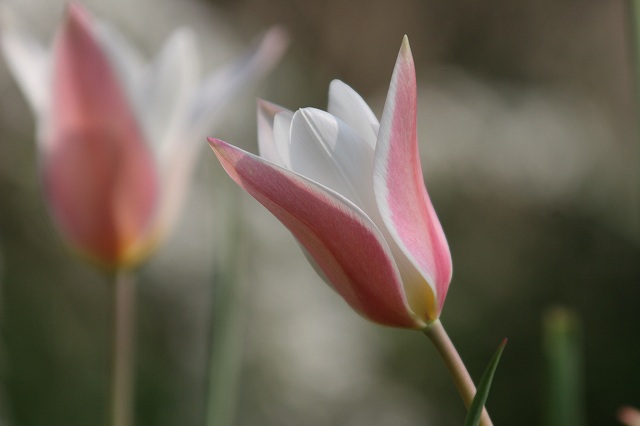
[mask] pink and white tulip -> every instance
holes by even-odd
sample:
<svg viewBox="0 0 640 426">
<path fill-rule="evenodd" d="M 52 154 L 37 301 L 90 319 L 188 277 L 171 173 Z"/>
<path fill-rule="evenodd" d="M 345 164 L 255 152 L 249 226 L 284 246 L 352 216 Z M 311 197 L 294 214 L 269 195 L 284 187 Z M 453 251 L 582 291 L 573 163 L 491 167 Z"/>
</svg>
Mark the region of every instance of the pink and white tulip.
<svg viewBox="0 0 640 426">
<path fill-rule="evenodd" d="M 328 112 L 306 107 L 293 112 L 272 104 L 260 102 L 258 107 L 259 157 L 217 139 L 210 139 L 210 145 L 230 177 L 268 209 L 290 230 L 317 271 L 356 311 L 368 319 L 384 325 L 407 328 L 423 328 L 440 317 L 452 272 L 451 258 L 446 239 L 424 185 L 418 150 L 416 123 L 417 90 L 414 65 L 408 41 L 405 36 L 398 56 L 380 123 L 362 98 L 346 84 L 336 80 L 330 84 Z"/>
<path fill-rule="evenodd" d="M 182 205 L 202 139 L 219 118 L 228 101 L 273 67 L 286 48 L 286 37 L 281 29 L 272 29 L 249 51 L 221 69 L 201 80 L 194 34 L 189 29 L 179 29 L 173 33 L 152 63 L 146 64 L 137 50 L 108 24 L 94 20 L 79 4 L 70 4 L 50 50 L 40 44 L 5 6 L 3 11 L 2 48 L 8 64 L 35 114 L 43 191 L 46 202 L 60 232 L 73 248 L 98 263 L 111 268 L 131 266 L 143 259 L 168 232 Z"/>
</svg>

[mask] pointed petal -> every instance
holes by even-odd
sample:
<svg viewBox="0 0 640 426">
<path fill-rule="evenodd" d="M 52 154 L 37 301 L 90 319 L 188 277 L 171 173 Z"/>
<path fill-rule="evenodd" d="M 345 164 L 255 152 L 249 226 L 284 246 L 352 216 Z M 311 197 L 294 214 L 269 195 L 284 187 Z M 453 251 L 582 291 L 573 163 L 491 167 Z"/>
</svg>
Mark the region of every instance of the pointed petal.
<svg viewBox="0 0 640 426">
<path fill-rule="evenodd" d="M 144 73 L 140 82 L 136 102 L 147 136 L 156 146 L 164 164 L 175 164 L 175 156 L 185 149 L 184 140 L 180 137 L 182 132 L 189 100 L 198 83 L 199 75 L 199 57 L 196 45 L 195 34 L 186 27 L 173 32 L 153 62 Z"/>
<path fill-rule="evenodd" d="M 155 211 L 158 192 L 155 165 L 121 87 L 104 53 L 94 38 L 89 17 L 77 4 L 70 4 L 66 19 L 54 45 L 52 116 L 51 132 L 46 137 L 43 154 L 43 180 L 45 197 L 61 231 L 74 246 L 101 263 L 112 266 L 136 262 L 149 241 L 147 232 Z"/>
<path fill-rule="evenodd" d="M 356 204 L 367 213 L 375 208 L 375 199 L 373 194 L 371 178 L 373 171 L 373 149 L 356 133 L 346 124 L 327 112 L 312 108 L 304 108 L 295 112 L 291 126 L 291 140 L 296 142 L 290 144 L 289 148 L 290 162 L 290 169 L 341 194 Z"/>
<path fill-rule="evenodd" d="M 290 152 L 291 138 L 291 127 L 294 113 L 288 110 L 284 110 L 277 113 L 274 118 L 273 129 L 273 133 L 274 145 L 279 157 L 282 162 L 282 166 L 288 169 L 291 169 L 291 156 Z"/>
<path fill-rule="evenodd" d="M 39 122 L 37 126 L 43 126 L 42 119 L 47 115 L 50 95 L 50 72 L 51 68 L 50 64 L 49 53 L 44 47 L 20 22 L 8 5 L 2 3 L 0 12 L 2 16 L 0 27 L 1 31 L 1 43 L 4 56 L 14 77 L 18 83 L 35 115 Z"/>
<path fill-rule="evenodd" d="M 202 85 L 192 90 L 185 106 L 184 114 L 179 115 L 180 121 L 178 131 L 179 136 L 168 139 L 162 156 L 172 168 L 165 171 L 165 195 L 161 209 L 160 229 L 170 229 L 176 218 L 183 201 L 204 136 L 217 121 L 228 102 L 269 71 L 275 64 L 283 53 L 287 44 L 287 38 L 283 30 L 274 27 L 264 36 L 254 48 L 222 69 L 207 77 Z"/>
<path fill-rule="evenodd" d="M 163 192 L 159 208 L 159 215 L 156 226 L 162 238 L 172 228 L 183 204 L 199 145 L 197 140 L 189 140 L 185 143 L 186 139 L 184 125 L 191 96 L 198 84 L 199 72 L 199 60 L 194 32 L 183 27 L 173 32 L 155 59 L 143 73 L 135 92 L 138 115 L 147 137 L 150 141 L 161 171 Z"/>
<path fill-rule="evenodd" d="M 119 80 L 125 88 L 127 94 L 130 102 L 134 105 L 138 105 L 138 100 L 141 82 L 146 64 L 141 52 L 134 46 L 113 26 L 109 23 L 101 20 L 96 20 L 95 25 L 95 34 L 102 48 L 107 55 L 114 71 L 118 74 Z"/>
<path fill-rule="evenodd" d="M 374 171 L 374 187 L 379 208 L 387 227 L 397 244 L 434 290 L 437 306 L 428 307 L 428 314 L 433 319 L 438 316 L 443 304 L 451 277 L 452 270 L 450 253 L 444 233 L 434 210 L 424 185 L 418 150 L 416 126 L 416 83 L 414 65 L 407 38 L 405 36 L 397 60 L 383 113 L 376 147 Z"/>
<path fill-rule="evenodd" d="M 258 145 L 260 156 L 265 159 L 279 166 L 284 167 L 284 161 L 279 152 L 274 133 L 275 116 L 280 112 L 288 111 L 292 117 L 293 113 L 279 106 L 263 100 L 258 100 L 257 116 L 258 138 Z"/>
<path fill-rule="evenodd" d="M 188 127 L 195 131 L 196 136 L 209 130 L 217 121 L 223 108 L 229 100 L 236 96 L 270 71 L 281 58 L 288 44 L 288 37 L 285 31 L 279 27 L 272 27 L 251 49 L 221 69 L 207 77 L 202 85 L 194 95 L 189 112 Z"/>
<path fill-rule="evenodd" d="M 334 80 L 330 83 L 328 112 L 344 121 L 370 145 L 374 150 L 379 128 L 379 122 L 367 104 L 358 93 L 349 86 L 339 80 Z"/>
<path fill-rule="evenodd" d="M 373 321 L 385 325 L 408 328 L 420 328 L 423 323 L 412 314 L 407 304 L 398 272 L 387 246 L 375 225 L 354 205 L 339 195 L 301 176 L 276 166 L 258 157 L 215 139 L 209 139 L 212 148 L 230 177 L 270 211 L 288 228 L 313 259 L 336 291 L 360 314 Z"/>
</svg>

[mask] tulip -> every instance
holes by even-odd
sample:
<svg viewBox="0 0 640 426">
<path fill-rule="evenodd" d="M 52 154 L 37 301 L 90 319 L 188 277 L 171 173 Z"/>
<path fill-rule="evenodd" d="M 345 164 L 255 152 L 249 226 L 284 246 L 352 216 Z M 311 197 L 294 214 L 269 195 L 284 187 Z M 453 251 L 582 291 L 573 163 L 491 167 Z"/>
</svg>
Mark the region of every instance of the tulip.
<svg viewBox="0 0 640 426">
<path fill-rule="evenodd" d="M 310 107 L 293 112 L 261 100 L 258 106 L 259 157 L 217 139 L 209 138 L 210 145 L 230 177 L 278 218 L 296 238 L 310 262 L 327 283 L 357 312 L 373 322 L 394 327 L 422 329 L 438 320 L 444 303 L 452 272 L 451 259 L 446 239 L 425 187 L 419 158 L 416 125 L 417 90 L 414 65 L 408 41 L 405 36 L 396 62 L 381 121 L 377 119 L 363 99 L 347 85 L 336 80 L 330 84 L 328 113 Z"/>
<path fill-rule="evenodd" d="M 286 44 L 282 29 L 272 29 L 249 51 L 218 71 L 199 81 L 198 57 L 193 33 L 186 29 L 175 30 L 152 63 L 144 64 L 139 54 L 123 37 L 107 24 L 94 21 L 80 5 L 71 3 L 51 49 L 46 49 L 21 25 L 6 7 L 3 14 L 2 47 L 6 60 L 36 117 L 38 150 L 43 194 L 48 208 L 59 231 L 72 248 L 101 265 L 113 270 L 133 266 L 145 258 L 168 233 L 183 201 L 197 156 L 200 138 L 219 118 L 224 104 L 271 68 L 280 57 Z"/>
<path fill-rule="evenodd" d="M 400 47 L 380 123 L 362 98 L 346 84 L 336 80 L 330 84 L 328 113 L 310 107 L 293 112 L 263 101 L 258 102 L 258 137 L 260 156 L 253 155 L 218 139 L 208 138 L 212 149 L 230 177 L 279 219 L 296 238 L 314 269 L 357 312 L 373 322 L 394 327 L 420 329 L 427 335 L 444 361 L 467 408 L 471 408 L 476 391 L 473 381 L 439 320 L 452 274 L 451 256 L 445 236 L 424 185 L 417 140 L 417 91 L 414 65 L 407 37 Z M 491 419 L 483 407 L 480 418 L 481 426 L 492 426 Z"/>
<path fill-rule="evenodd" d="M 617 417 L 619 422 L 627 426 L 640 426 L 640 411 L 634 407 L 628 406 L 623 406 L 618 409 L 617 413 Z"/>
</svg>

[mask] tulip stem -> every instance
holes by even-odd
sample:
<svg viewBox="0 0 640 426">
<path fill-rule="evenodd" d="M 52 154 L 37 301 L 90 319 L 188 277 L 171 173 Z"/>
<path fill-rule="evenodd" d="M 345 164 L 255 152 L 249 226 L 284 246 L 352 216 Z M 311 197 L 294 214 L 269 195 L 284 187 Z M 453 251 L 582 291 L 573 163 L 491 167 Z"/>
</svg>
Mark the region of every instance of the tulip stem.
<svg viewBox="0 0 640 426">
<path fill-rule="evenodd" d="M 244 257 L 244 240 L 238 198 L 234 191 L 223 198 L 227 201 L 224 212 L 227 217 L 226 233 L 220 240 L 222 249 L 215 273 L 215 279 L 210 330 L 210 355 L 205 426 L 230 426 L 235 424 L 243 345 L 244 317 L 242 309 L 245 280 L 243 279 L 240 266 Z"/>
<path fill-rule="evenodd" d="M 134 342 L 135 282 L 133 275 L 127 270 L 117 270 L 112 284 L 111 341 L 111 377 L 109 426 L 131 426 L 133 417 L 132 413 L 133 381 L 132 375 Z"/>
<path fill-rule="evenodd" d="M 476 393 L 476 388 L 462 360 L 448 335 L 444 329 L 439 319 L 437 319 L 426 328 L 423 331 L 432 342 L 443 360 L 453 379 L 457 389 L 467 409 L 469 409 Z M 485 408 L 483 410 L 480 423 L 481 426 L 492 426 L 492 422 Z"/>
</svg>

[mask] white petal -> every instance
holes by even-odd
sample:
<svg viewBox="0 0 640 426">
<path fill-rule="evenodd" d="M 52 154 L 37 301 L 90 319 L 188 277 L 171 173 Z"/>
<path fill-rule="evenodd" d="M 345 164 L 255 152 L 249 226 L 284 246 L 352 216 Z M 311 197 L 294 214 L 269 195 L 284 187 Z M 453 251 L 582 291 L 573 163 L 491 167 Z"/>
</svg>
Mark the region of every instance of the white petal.
<svg viewBox="0 0 640 426">
<path fill-rule="evenodd" d="M 293 119 L 294 113 L 287 110 L 283 110 L 274 116 L 273 135 L 274 148 L 278 155 L 277 159 L 280 161 L 279 165 L 286 168 L 291 169 L 290 147 L 291 143 L 291 124 Z"/>
<path fill-rule="evenodd" d="M 293 113 L 277 105 L 259 99 L 257 108 L 258 134 L 258 145 L 260 156 L 268 161 L 285 168 L 285 164 L 280 154 L 274 134 L 274 127 L 276 115 L 281 112 L 286 112 L 289 117 L 289 124 L 286 128 L 285 141 L 285 146 L 288 146 L 288 130 Z"/>
<path fill-rule="evenodd" d="M 379 122 L 367 104 L 358 93 L 349 86 L 339 80 L 333 80 L 330 85 L 329 92 L 329 97 L 328 112 L 344 121 L 366 141 L 374 150 L 379 128 Z"/>
<path fill-rule="evenodd" d="M 220 113 L 228 102 L 273 68 L 283 54 L 288 42 L 286 33 L 278 27 L 273 27 L 249 50 L 221 69 L 209 75 L 191 98 L 187 125 L 197 138 L 204 133 L 208 132 L 220 117 Z"/>
<path fill-rule="evenodd" d="M 164 196 L 160 207 L 161 225 L 164 229 L 171 229 L 182 204 L 192 172 L 200 141 L 192 140 L 186 135 L 184 126 L 190 98 L 197 85 L 199 62 L 194 34 L 189 29 L 179 29 L 171 35 L 154 61 L 145 73 L 140 93 L 140 103 L 144 119 L 143 123 L 152 143 L 157 149 L 164 180 Z"/>
<path fill-rule="evenodd" d="M 38 121 L 39 133 L 48 112 L 51 87 L 51 74 L 50 53 L 44 47 L 23 25 L 7 5 L 3 3 L 1 11 L 1 36 L 2 50 L 13 75 L 24 94 Z"/>
<path fill-rule="evenodd" d="M 175 155 L 180 155 L 179 150 L 185 147 L 185 143 L 180 132 L 184 131 L 183 126 L 190 96 L 197 85 L 199 74 L 199 60 L 196 45 L 195 36 L 191 30 L 184 28 L 174 31 L 144 75 L 141 82 L 139 96 L 139 106 L 145 131 L 152 143 L 157 144 L 160 151 L 162 161 L 169 163 L 175 161 Z"/>
<path fill-rule="evenodd" d="M 326 112 L 311 108 L 306 108 L 297 111 L 294 115 L 291 130 L 290 161 L 292 170 L 313 180 L 341 194 L 356 204 L 366 212 L 370 212 L 375 203 L 372 184 L 373 149 L 356 133 L 347 124 Z"/>
<path fill-rule="evenodd" d="M 175 123 L 177 127 L 169 127 L 167 131 L 165 147 L 161 156 L 171 168 L 165 171 L 166 193 L 161 210 L 166 226 L 170 226 L 176 217 L 192 173 L 199 148 L 203 146 L 205 133 L 219 117 L 218 112 L 224 108 L 227 102 L 248 86 L 251 82 L 269 71 L 281 56 L 286 46 L 286 36 L 282 30 L 275 28 L 268 32 L 252 50 L 216 73 L 207 77 L 201 86 L 191 88 L 183 104 L 184 87 L 178 90 L 179 96 L 176 101 L 181 107 L 174 109 L 180 121 Z M 174 60 L 179 62 L 183 60 L 190 62 L 197 58 L 195 53 L 181 51 L 178 58 L 174 53 Z M 185 74 L 183 82 L 188 83 L 188 73 L 189 65 L 182 64 L 182 69 Z M 167 63 L 168 70 L 179 64 Z M 163 116 L 162 111 L 157 111 L 156 117 Z M 165 51 L 173 49 L 169 45 Z"/>
</svg>

